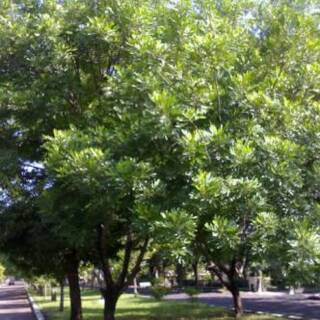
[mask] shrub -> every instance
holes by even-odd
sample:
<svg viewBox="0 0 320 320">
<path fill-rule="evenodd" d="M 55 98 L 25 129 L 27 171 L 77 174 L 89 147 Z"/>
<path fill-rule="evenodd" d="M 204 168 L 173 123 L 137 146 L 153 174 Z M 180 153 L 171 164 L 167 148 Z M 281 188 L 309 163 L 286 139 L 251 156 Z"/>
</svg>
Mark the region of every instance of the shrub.
<svg viewBox="0 0 320 320">
<path fill-rule="evenodd" d="M 194 287 L 188 287 L 184 289 L 184 292 L 190 297 L 192 302 L 194 302 L 196 300 L 196 296 L 200 293 L 200 290 Z"/>
<path fill-rule="evenodd" d="M 158 277 L 160 278 L 153 278 L 151 281 L 153 287 L 164 287 L 164 283 L 165 281 L 163 277 Z"/>
<path fill-rule="evenodd" d="M 161 286 L 155 286 L 151 288 L 151 295 L 157 300 L 162 300 L 165 295 L 169 293 L 169 289 L 165 287 Z"/>
</svg>

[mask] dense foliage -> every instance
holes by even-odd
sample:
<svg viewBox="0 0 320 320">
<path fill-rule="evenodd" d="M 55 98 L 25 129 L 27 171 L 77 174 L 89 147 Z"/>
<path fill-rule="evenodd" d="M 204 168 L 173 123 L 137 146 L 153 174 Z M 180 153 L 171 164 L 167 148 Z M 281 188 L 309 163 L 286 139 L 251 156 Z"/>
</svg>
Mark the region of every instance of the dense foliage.
<svg viewBox="0 0 320 320">
<path fill-rule="evenodd" d="M 136 276 L 148 250 L 163 250 L 180 268 L 183 263 L 203 261 L 233 295 L 237 317 L 241 315 L 242 308 L 237 281 L 252 265 L 261 270 L 277 265 L 291 285 L 315 281 L 319 256 L 320 106 L 319 102 L 320 36 L 318 7 L 311 1 L 165 1 L 50 0 L 44 1 L 3 1 L 0 5 L 0 175 L 1 248 L 13 262 L 28 272 L 49 275 L 59 278 L 66 273 L 70 284 L 71 319 L 82 319 L 78 271 L 80 262 L 90 262 L 102 270 L 104 275 L 105 320 L 113 319 L 118 298 Z"/>
</svg>

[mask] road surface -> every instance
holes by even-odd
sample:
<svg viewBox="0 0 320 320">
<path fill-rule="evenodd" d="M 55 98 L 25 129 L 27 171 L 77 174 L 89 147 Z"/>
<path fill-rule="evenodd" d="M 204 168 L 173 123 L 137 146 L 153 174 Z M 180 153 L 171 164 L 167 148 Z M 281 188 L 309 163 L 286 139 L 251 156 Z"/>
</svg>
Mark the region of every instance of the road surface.
<svg viewBox="0 0 320 320">
<path fill-rule="evenodd" d="M 242 293 L 244 308 L 249 311 L 270 313 L 279 316 L 280 314 L 293 319 L 301 319 L 320 320 L 320 300 L 311 300 L 307 298 L 311 295 L 309 294 L 304 294 L 288 295 L 287 293 L 275 292 L 276 293 L 267 292 L 262 294 L 254 293 Z M 212 305 L 223 306 L 228 308 L 232 308 L 232 297 L 227 293 L 203 293 L 199 295 L 199 301 Z M 184 300 L 188 297 L 184 294 L 169 294 L 166 299 L 175 300 Z"/>
<path fill-rule="evenodd" d="M 16 284 L 12 286 L 2 285 L 0 287 L 0 320 L 35 320 L 35 319 L 28 301 L 25 289 L 22 282 L 16 282 Z"/>
</svg>

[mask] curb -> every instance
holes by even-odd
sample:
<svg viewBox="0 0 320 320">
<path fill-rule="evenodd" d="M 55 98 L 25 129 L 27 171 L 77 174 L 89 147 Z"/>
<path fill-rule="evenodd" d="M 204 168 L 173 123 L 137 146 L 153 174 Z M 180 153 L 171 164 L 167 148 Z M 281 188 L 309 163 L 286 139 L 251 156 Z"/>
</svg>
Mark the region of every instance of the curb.
<svg viewBox="0 0 320 320">
<path fill-rule="evenodd" d="M 289 315 L 278 313 L 273 313 L 261 311 L 256 311 L 245 309 L 244 312 L 247 313 L 261 315 L 269 315 L 275 317 L 286 319 L 290 319 L 291 316 Z M 297 319 L 302 319 L 302 317 L 298 317 Z"/>
<path fill-rule="evenodd" d="M 45 318 L 39 307 L 34 300 L 27 290 L 26 288 L 26 290 L 28 299 L 33 313 L 36 319 L 37 320 L 45 320 Z"/>
<path fill-rule="evenodd" d="M 263 315 L 271 316 L 286 319 L 303 319 L 302 317 L 298 317 L 287 315 L 288 314 L 273 313 L 262 311 L 254 311 L 250 309 L 243 309 L 244 313 L 250 314 Z M 227 310 L 235 312 L 233 307 L 225 307 Z M 211 306 L 216 307 L 220 307 L 222 306 L 211 304 L 210 304 Z M 292 317 L 294 318 L 291 318 Z"/>
</svg>

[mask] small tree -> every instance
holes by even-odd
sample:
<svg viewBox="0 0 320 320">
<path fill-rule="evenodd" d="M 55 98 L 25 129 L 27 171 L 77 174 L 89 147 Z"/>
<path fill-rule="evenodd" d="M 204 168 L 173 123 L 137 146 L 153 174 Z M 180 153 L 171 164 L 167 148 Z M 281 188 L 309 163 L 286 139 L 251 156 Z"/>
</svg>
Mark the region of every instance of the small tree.
<svg viewBox="0 0 320 320">
<path fill-rule="evenodd" d="M 199 289 L 192 287 L 186 287 L 188 288 L 184 288 L 184 292 L 189 296 L 192 302 L 195 302 L 197 298 L 197 296 L 201 291 Z"/>
<path fill-rule="evenodd" d="M 319 227 L 306 219 L 302 221 L 291 221 L 291 225 L 292 227 L 288 233 L 286 245 L 286 255 L 282 258 L 287 284 L 293 289 L 300 287 L 298 286 L 311 284 L 315 285 L 318 283 L 318 279 L 320 252 L 320 248 Z"/>
<path fill-rule="evenodd" d="M 165 295 L 169 293 L 169 289 L 163 286 L 159 286 L 153 286 L 151 289 L 151 295 L 157 300 L 161 300 L 163 299 Z"/>
</svg>

